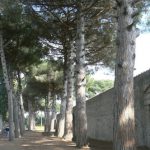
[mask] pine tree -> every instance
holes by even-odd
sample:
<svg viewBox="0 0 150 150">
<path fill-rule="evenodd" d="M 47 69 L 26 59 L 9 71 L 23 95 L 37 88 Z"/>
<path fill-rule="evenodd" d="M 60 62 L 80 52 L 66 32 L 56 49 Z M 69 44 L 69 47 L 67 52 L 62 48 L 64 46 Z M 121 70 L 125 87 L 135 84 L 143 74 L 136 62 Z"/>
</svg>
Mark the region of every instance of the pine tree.
<svg viewBox="0 0 150 150">
<path fill-rule="evenodd" d="M 135 19 L 136 15 L 137 15 L 138 11 L 135 11 L 136 6 L 136 2 L 132 0 L 118 0 L 116 1 L 117 9 L 117 19 L 118 23 L 117 36 L 117 54 L 116 61 L 115 82 L 115 105 L 114 126 L 114 140 L 113 138 L 114 146 L 114 150 L 136 150 L 135 125 L 134 104 L 134 100 L 133 79 L 133 75 L 135 56 L 135 41 L 137 34 Z"/>
<path fill-rule="evenodd" d="M 14 123 L 13 114 L 13 95 L 12 90 L 9 79 L 7 66 L 6 62 L 5 55 L 3 47 L 3 40 L 2 31 L 0 31 L 0 54 L 3 71 L 3 74 L 5 83 L 8 96 L 8 104 L 9 120 L 9 139 L 10 141 L 14 140 L 14 130 L 13 121 Z"/>
</svg>

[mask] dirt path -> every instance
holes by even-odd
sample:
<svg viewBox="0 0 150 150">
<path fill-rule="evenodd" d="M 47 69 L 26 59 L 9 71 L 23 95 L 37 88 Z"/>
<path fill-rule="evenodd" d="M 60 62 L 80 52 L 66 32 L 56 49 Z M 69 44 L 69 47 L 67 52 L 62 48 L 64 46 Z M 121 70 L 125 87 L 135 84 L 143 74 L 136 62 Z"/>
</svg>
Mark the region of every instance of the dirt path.
<svg viewBox="0 0 150 150">
<path fill-rule="evenodd" d="M 0 150 L 77 150 L 74 143 L 63 141 L 61 139 L 53 137 L 42 136 L 42 133 L 38 132 L 26 132 L 25 136 L 24 137 L 19 139 L 15 139 L 15 141 L 11 142 L 8 141 L 8 139 L 0 139 Z M 89 150 L 87 147 L 86 149 L 82 149 L 85 150 Z"/>
<path fill-rule="evenodd" d="M 19 139 L 15 139 L 13 142 L 9 142 L 8 139 L 4 138 L 0 138 L 0 150 L 78 150 L 75 146 L 75 144 L 71 142 L 62 141 L 62 140 L 58 138 L 52 137 L 43 136 L 41 132 L 26 132 L 25 136 L 24 137 Z M 85 148 L 81 150 L 112 150 L 112 144 L 111 142 L 107 142 L 93 141 L 92 140 L 91 145 L 97 145 L 97 148 L 91 147 L 93 148 Z M 139 150 L 148 150 L 150 149 L 143 148 L 137 149 Z"/>
</svg>

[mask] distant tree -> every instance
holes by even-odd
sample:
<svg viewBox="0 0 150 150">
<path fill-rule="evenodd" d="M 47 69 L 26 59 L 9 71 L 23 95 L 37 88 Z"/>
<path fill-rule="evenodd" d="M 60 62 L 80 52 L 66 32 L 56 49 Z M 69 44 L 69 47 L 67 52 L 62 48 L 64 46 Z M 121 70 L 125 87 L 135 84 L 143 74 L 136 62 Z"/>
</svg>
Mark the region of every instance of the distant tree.
<svg viewBox="0 0 150 150">
<path fill-rule="evenodd" d="M 40 64 L 35 66 L 36 65 L 31 66 L 30 70 L 26 73 L 27 83 L 26 87 L 24 90 L 23 94 L 25 99 L 26 99 L 25 104 L 26 102 L 26 109 L 31 112 L 29 109 L 32 108 L 27 106 L 28 102 L 31 103 L 30 106 L 33 104 L 33 110 L 36 111 L 40 109 L 45 111 L 45 132 L 50 132 L 51 124 L 51 118 L 50 113 L 56 111 L 51 111 L 55 108 L 55 96 L 60 94 L 62 90 L 62 78 L 61 63 L 53 60 L 48 60 L 44 59 Z M 44 99 L 45 101 L 45 108 L 42 107 L 40 101 Z M 30 98 L 30 102 L 29 101 Z"/>
<path fill-rule="evenodd" d="M 149 14 L 150 10 L 150 4 L 149 0 L 145 0 L 141 2 L 140 2 L 138 6 L 139 7 L 140 7 L 139 11 L 138 11 L 140 15 L 139 14 L 137 25 L 139 28 L 141 32 L 149 32 L 150 30 L 150 20 L 149 22 L 150 18 L 150 12 Z"/>
<path fill-rule="evenodd" d="M 78 1 L 58 1 L 52 2 L 40 0 L 41 1 L 36 1 L 27 1 L 27 6 L 31 6 L 28 8 L 32 13 L 33 17 L 36 23 L 40 23 L 39 28 L 41 30 L 43 26 L 43 30 L 44 29 L 42 37 L 42 41 L 49 41 L 44 43 L 53 51 L 50 52 L 56 56 L 63 57 L 64 61 L 64 95 L 62 101 L 62 105 L 61 114 L 58 133 L 59 136 L 62 136 L 63 130 L 64 115 L 66 103 L 67 91 L 67 83 L 68 76 L 67 78 L 68 73 L 67 68 L 69 69 L 71 64 L 67 62 L 69 59 L 70 43 L 74 42 L 77 36 L 76 32 L 77 28 L 77 17 Z M 108 14 L 109 9 L 111 6 L 109 1 L 100 1 L 94 0 L 90 2 L 84 2 L 87 6 L 84 11 L 85 15 L 85 37 L 86 39 L 85 44 L 85 48 L 86 66 L 88 63 L 93 64 L 99 62 L 106 65 L 110 64 L 115 56 L 114 52 L 114 48 L 113 41 L 114 34 L 111 34 L 113 30 L 113 24 L 114 26 L 113 20 Z M 38 10 L 34 9 L 38 6 Z M 71 125 L 71 119 L 69 124 Z M 58 46 L 51 46 L 56 45 Z M 71 39 L 70 37 L 71 34 Z"/>
<path fill-rule="evenodd" d="M 0 3 L 2 7 L 1 8 L 1 21 L 3 33 L 4 44 L 5 48 L 4 47 L 7 64 L 10 68 L 11 72 L 8 72 L 8 74 L 16 73 L 18 84 L 18 89 L 17 87 L 18 92 L 18 96 L 15 96 L 15 100 L 17 98 L 17 103 L 19 106 L 19 114 L 20 130 L 22 137 L 25 129 L 24 124 L 24 108 L 22 96 L 22 85 L 20 76 L 22 72 L 26 72 L 26 71 L 31 64 L 34 64 L 40 62 L 40 58 L 44 55 L 47 50 L 43 48 L 38 36 L 40 33 L 39 31 L 32 22 L 31 17 L 31 16 L 26 13 L 25 10 L 24 6 L 21 1 L 16 0 L 12 2 L 11 0 L 5 0 L 7 1 L 2 0 Z"/>
<path fill-rule="evenodd" d="M 112 88 L 114 83 L 114 81 L 110 80 L 95 80 L 95 79 L 90 77 L 89 75 L 86 79 L 87 80 L 86 89 L 86 97 L 89 98 L 94 97 L 94 96 L 103 92 L 107 90 Z"/>
</svg>

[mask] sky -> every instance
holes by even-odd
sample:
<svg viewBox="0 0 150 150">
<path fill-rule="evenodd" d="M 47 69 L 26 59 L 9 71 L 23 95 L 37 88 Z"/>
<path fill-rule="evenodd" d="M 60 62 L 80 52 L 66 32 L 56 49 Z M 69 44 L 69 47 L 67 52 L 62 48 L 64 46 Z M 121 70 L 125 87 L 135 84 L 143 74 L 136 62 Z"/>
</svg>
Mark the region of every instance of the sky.
<svg viewBox="0 0 150 150">
<path fill-rule="evenodd" d="M 136 70 L 134 71 L 134 75 L 137 75 L 149 69 L 150 69 L 150 33 L 143 33 L 145 34 L 141 34 L 136 40 L 136 55 L 135 64 L 135 68 Z"/>
<path fill-rule="evenodd" d="M 144 34 L 140 34 L 140 35 L 136 40 L 136 54 L 135 65 L 134 76 L 135 76 L 142 73 L 143 72 L 149 69 L 150 69 L 150 33 L 142 33 Z M 102 80 L 103 79 L 109 79 L 113 80 L 114 79 L 114 75 L 113 73 L 109 73 L 108 68 L 104 69 L 97 71 L 93 77 L 96 79 Z"/>
</svg>

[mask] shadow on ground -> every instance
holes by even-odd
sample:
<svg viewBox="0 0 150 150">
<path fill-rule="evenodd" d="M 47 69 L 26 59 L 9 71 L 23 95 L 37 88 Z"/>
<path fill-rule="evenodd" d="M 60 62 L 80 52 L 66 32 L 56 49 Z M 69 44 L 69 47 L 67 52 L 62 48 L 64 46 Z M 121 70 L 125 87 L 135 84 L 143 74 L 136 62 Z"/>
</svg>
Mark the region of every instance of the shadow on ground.
<svg viewBox="0 0 150 150">
<path fill-rule="evenodd" d="M 15 141 L 11 142 L 9 142 L 7 138 L 0 138 L 0 150 L 78 150 L 78 148 L 76 148 L 75 143 L 71 142 L 63 141 L 62 139 L 54 137 L 44 136 L 43 136 L 41 132 L 26 132 L 25 136 L 24 137 L 19 139 L 15 139 Z M 112 144 L 111 142 L 107 142 L 94 140 L 90 140 L 90 148 L 87 147 L 82 149 L 83 150 L 112 150 Z M 142 147 L 144 148 L 138 148 L 138 150 L 149 150 L 149 149 Z"/>
<path fill-rule="evenodd" d="M 89 141 L 90 144 L 89 145 L 91 148 L 91 150 L 112 150 L 113 148 L 112 149 L 113 145 L 112 142 L 104 141 L 102 141 L 91 139 Z M 150 150 L 150 149 L 149 149 L 146 147 L 138 147 L 137 150 Z"/>
</svg>

